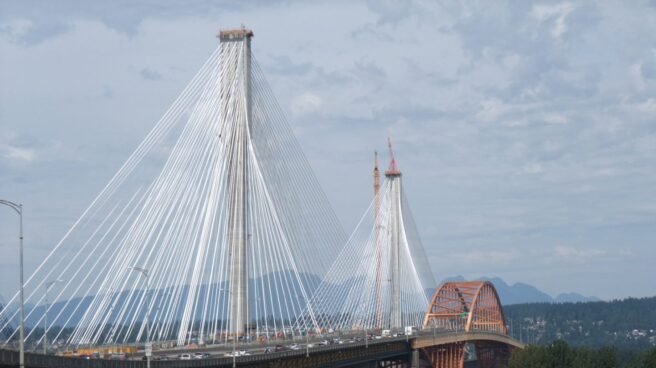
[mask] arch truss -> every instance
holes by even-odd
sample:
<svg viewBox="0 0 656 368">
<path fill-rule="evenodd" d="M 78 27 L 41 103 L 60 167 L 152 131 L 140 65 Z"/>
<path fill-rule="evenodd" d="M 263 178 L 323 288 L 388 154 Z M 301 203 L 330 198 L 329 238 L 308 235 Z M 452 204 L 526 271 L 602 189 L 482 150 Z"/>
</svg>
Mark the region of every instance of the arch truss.
<svg viewBox="0 0 656 368">
<path fill-rule="evenodd" d="M 439 287 L 432 298 L 425 316 L 423 325 L 425 329 L 435 328 L 441 330 L 469 332 L 491 332 L 507 335 L 508 331 L 499 297 L 492 283 L 485 281 L 464 281 L 460 282 L 446 282 Z M 475 349 L 475 353 L 481 367 L 487 368 L 505 366 L 508 360 L 509 352 L 509 346 L 489 341 L 478 341 L 472 344 L 461 342 L 446 345 L 434 346 L 423 349 L 423 356 L 435 367 L 464 368 L 465 357 L 469 351 Z"/>
</svg>

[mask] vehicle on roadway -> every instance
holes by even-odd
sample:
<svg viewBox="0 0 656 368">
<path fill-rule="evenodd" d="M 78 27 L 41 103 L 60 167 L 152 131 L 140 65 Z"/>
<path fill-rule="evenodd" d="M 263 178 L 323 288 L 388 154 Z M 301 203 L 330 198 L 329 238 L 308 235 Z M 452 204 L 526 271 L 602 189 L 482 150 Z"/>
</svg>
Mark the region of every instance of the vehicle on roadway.
<svg viewBox="0 0 656 368">
<path fill-rule="evenodd" d="M 285 351 L 289 350 L 289 348 L 283 345 L 278 344 L 280 345 L 276 345 L 274 349 L 275 352 Z"/>
<path fill-rule="evenodd" d="M 115 353 L 110 356 L 110 360 L 126 360 L 127 357 L 125 353 Z"/>
<path fill-rule="evenodd" d="M 412 336 L 417 334 L 418 332 L 418 330 L 416 326 L 405 326 L 405 335 Z"/>
<path fill-rule="evenodd" d="M 185 353 L 181 354 L 177 357 L 181 360 L 190 360 L 192 359 L 191 354 Z"/>
<path fill-rule="evenodd" d="M 228 352 L 224 354 L 225 357 L 229 357 L 250 356 L 251 354 L 251 353 L 245 350 L 238 350 L 240 351 L 235 351 L 233 356 L 233 352 Z"/>
</svg>

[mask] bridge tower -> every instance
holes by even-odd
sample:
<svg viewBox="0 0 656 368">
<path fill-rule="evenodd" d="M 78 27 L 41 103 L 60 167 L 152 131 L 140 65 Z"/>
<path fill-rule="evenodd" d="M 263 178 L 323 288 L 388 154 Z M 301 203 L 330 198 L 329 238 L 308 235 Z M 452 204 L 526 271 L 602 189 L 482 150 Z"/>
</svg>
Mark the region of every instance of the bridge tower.
<svg viewBox="0 0 656 368">
<path fill-rule="evenodd" d="M 374 184 L 374 225 L 375 257 L 376 267 L 375 284 L 375 319 L 374 328 L 383 328 L 382 281 L 382 272 L 381 268 L 382 264 L 382 245 L 380 239 L 381 224 L 380 221 L 380 199 L 379 195 L 380 189 L 380 179 L 378 163 L 378 156 L 377 152 L 374 152 L 374 168 L 373 172 Z"/>
<path fill-rule="evenodd" d="M 388 140 L 390 163 L 382 178 L 378 168 L 377 155 L 374 156 L 373 187 L 375 196 L 328 273 L 313 295 L 314 314 L 321 316 L 318 324 L 337 330 L 356 330 L 387 329 L 398 331 L 405 326 L 420 326 L 427 302 L 426 287 L 432 287 L 435 283 L 402 186 L 401 178 L 390 140 Z"/>
<path fill-rule="evenodd" d="M 392 149 L 391 139 L 388 138 L 388 145 L 390 157 L 390 164 L 389 169 L 384 172 L 390 183 L 391 190 L 390 213 L 390 226 L 388 230 L 390 239 L 390 253 L 389 280 L 391 288 L 390 329 L 394 329 L 398 330 L 402 327 L 400 277 L 400 250 L 402 226 L 402 219 L 401 214 L 402 210 L 401 181 L 401 173 L 397 166 Z"/>
<path fill-rule="evenodd" d="M 24 301 L 34 306 L 27 314 L 43 323 L 45 315 L 37 310 L 43 305 L 42 286 L 54 279 L 66 280 L 57 286 L 52 304 L 65 303 L 60 313 L 49 312 L 49 328 L 62 327 L 53 339 L 62 340 L 69 346 L 175 340 L 179 347 L 194 342 L 217 344 L 245 334 L 258 339 L 284 335 L 288 337 L 322 329 L 312 298 L 346 241 L 345 233 L 285 116 L 251 48 L 254 32 L 243 27 L 216 33 L 219 42 L 198 71 L 142 141 L 26 282 L 29 298 Z M 15 337 L 10 325 L 19 299 L 18 292 L 0 312 L 0 327 L 1 345 Z M 146 280 L 134 271 L 138 268 L 148 272 Z M 26 338 L 34 339 L 40 332 L 33 331 Z M 371 258 L 367 264 L 374 270 Z"/>
<path fill-rule="evenodd" d="M 250 126 L 252 117 L 251 104 L 251 40 L 253 32 L 242 27 L 241 29 L 221 31 L 219 35 L 221 46 L 221 52 L 228 52 L 236 49 L 238 53 L 236 68 L 239 81 L 245 97 L 242 114 L 235 115 L 238 120 L 233 126 L 235 131 L 228 135 L 232 141 L 227 145 L 230 149 L 228 160 L 229 200 L 228 209 L 228 225 L 227 238 L 229 250 L 229 325 L 230 332 L 235 335 L 243 335 L 248 321 L 248 226 L 247 222 L 248 174 L 248 153 L 250 137 Z M 230 78 L 222 79 L 222 83 L 233 83 Z"/>
</svg>

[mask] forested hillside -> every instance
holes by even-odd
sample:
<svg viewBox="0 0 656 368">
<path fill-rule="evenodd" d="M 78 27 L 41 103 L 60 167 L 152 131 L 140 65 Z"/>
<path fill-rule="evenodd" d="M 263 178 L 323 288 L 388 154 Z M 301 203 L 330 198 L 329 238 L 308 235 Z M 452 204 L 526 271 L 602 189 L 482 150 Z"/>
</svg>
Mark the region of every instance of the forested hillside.
<svg viewBox="0 0 656 368">
<path fill-rule="evenodd" d="M 606 302 L 564 303 L 560 304 L 542 303 L 519 304 L 504 307 L 505 316 L 513 336 L 526 342 L 538 344 L 546 344 L 558 339 L 563 340 L 574 346 L 585 346 L 589 348 L 596 348 L 604 346 L 614 346 L 621 349 L 645 349 L 656 345 L 656 297 L 648 298 L 631 298 Z"/>
<path fill-rule="evenodd" d="M 509 364 L 509 368 L 656 368 L 656 347 L 645 351 L 619 351 L 611 346 L 597 349 L 591 349 L 584 347 L 570 347 L 566 342 L 559 340 L 547 346 L 529 346 L 525 349 L 513 351 Z"/>
</svg>

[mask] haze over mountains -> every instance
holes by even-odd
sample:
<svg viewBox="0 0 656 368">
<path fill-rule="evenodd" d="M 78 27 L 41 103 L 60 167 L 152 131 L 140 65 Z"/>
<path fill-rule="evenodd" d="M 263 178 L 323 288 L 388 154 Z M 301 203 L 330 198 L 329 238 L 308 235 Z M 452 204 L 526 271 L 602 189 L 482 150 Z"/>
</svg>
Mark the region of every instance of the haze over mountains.
<svg viewBox="0 0 656 368">
<path fill-rule="evenodd" d="M 576 293 L 562 293 L 553 297 L 531 285 L 519 282 L 511 285 L 507 284 L 504 280 L 498 277 L 486 277 L 484 276 L 477 279 L 487 280 L 493 283 L 500 297 L 502 304 L 507 305 L 527 303 L 558 303 L 599 301 L 600 299 L 593 296 L 589 297 Z M 67 300 L 55 302 L 49 314 L 54 316 L 64 309 L 63 314 L 71 318 L 71 324 L 77 323 L 82 316 L 83 312 L 91 303 L 91 297 L 87 297 L 82 300 L 81 307 L 76 309 L 75 307 L 80 302 L 79 298 L 73 298 L 67 306 Z M 27 316 L 26 321 L 26 326 L 32 326 L 37 323 L 38 319 L 43 313 L 42 307 L 37 307 L 31 316 Z M 305 281 L 310 288 L 319 284 L 321 280 L 315 275 L 305 275 Z M 465 281 L 466 279 L 462 276 L 455 276 L 444 279 L 443 282 L 450 281 Z M 429 298 L 435 290 L 427 288 L 426 293 Z M 2 296 L 0 296 L 0 311 L 5 303 Z M 26 305 L 26 310 L 31 311 L 34 305 Z M 126 299 L 127 294 L 121 293 L 120 300 Z M 203 295 L 206 291 L 204 286 L 198 292 Z M 216 288 L 225 288 L 226 286 L 220 285 Z M 337 285 L 334 287 L 341 287 Z"/>
<path fill-rule="evenodd" d="M 504 280 L 498 277 L 489 277 L 483 276 L 477 279 L 491 281 L 496 289 L 503 305 L 519 304 L 526 303 L 538 303 L 542 302 L 553 303 L 580 302 L 600 301 L 599 298 L 592 296 L 586 296 L 573 292 L 559 294 L 553 297 L 531 285 L 524 283 L 518 282 L 511 285 L 507 284 Z M 443 282 L 450 281 L 465 281 L 464 276 L 455 276 L 444 279 Z"/>
</svg>

